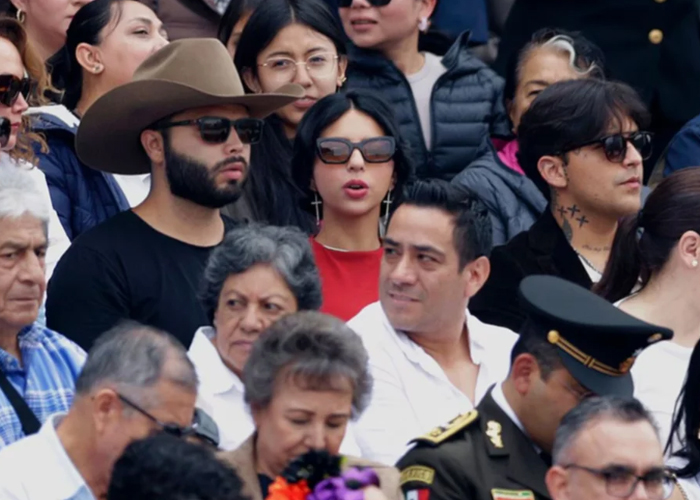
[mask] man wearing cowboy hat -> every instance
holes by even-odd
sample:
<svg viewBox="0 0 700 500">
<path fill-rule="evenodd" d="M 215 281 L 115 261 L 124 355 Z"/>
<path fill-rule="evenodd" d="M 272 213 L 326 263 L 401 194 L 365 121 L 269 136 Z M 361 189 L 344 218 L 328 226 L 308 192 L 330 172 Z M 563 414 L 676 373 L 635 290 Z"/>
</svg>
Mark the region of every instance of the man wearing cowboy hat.
<svg viewBox="0 0 700 500">
<path fill-rule="evenodd" d="M 48 289 L 47 322 L 88 350 L 98 335 L 126 317 L 168 331 L 188 347 L 197 328 L 209 322 L 196 296 L 200 276 L 210 252 L 234 223 L 221 217 L 219 208 L 238 199 L 248 172 L 251 144 L 258 141 L 262 132 L 262 118 L 302 96 L 304 89 L 292 83 L 273 94 L 245 95 L 239 76 L 225 47 L 216 39 L 188 39 L 173 42 L 150 57 L 137 69 L 132 82 L 114 89 L 95 102 L 84 115 L 77 134 L 76 149 L 81 161 L 96 169 L 119 174 L 152 174 L 151 191 L 144 202 L 132 210 L 124 212 L 87 232 L 75 241 L 58 265 Z"/>
</svg>

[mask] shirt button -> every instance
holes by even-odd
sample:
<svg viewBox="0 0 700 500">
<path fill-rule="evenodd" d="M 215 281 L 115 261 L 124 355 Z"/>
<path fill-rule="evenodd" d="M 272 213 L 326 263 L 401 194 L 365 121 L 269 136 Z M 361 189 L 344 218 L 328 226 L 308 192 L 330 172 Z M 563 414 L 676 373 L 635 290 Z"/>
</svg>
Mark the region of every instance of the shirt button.
<svg viewBox="0 0 700 500">
<path fill-rule="evenodd" d="M 663 32 L 658 29 L 654 29 L 649 32 L 649 33 L 648 37 L 650 42 L 653 44 L 657 45 L 661 43 L 663 39 Z"/>
</svg>

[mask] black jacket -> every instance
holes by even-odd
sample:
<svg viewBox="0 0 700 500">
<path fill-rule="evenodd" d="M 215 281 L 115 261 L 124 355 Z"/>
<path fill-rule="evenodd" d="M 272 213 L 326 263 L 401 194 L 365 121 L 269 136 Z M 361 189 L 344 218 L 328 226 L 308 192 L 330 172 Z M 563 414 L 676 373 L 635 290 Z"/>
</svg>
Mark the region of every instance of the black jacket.
<svg viewBox="0 0 700 500">
<path fill-rule="evenodd" d="M 548 466 L 536 451 L 531 441 L 503 411 L 488 393 L 474 411 L 459 417 L 443 428 L 439 428 L 416 440 L 416 446 L 400 459 L 397 466 L 401 472 L 401 486 L 406 498 L 411 498 L 410 492 L 417 491 L 416 499 L 427 498 L 431 500 L 542 500 L 551 498 L 544 481 Z M 427 489 L 429 494 L 421 496 L 419 492 Z"/>
<path fill-rule="evenodd" d="M 389 60 L 377 52 L 350 47 L 346 89 L 367 89 L 375 92 L 386 100 L 395 111 L 402 136 L 410 144 L 418 178 L 439 178 L 450 180 L 476 158 L 477 153 L 484 139 L 491 135 L 506 137 L 510 135 L 510 128 L 503 102 L 504 81 L 468 50 L 469 34 L 463 33 L 442 58 L 442 63 L 448 69 L 438 80 L 433 88 L 431 101 L 432 139 L 432 151 L 427 150 L 415 101 L 408 81 L 401 71 Z"/>
<path fill-rule="evenodd" d="M 505 327 L 518 332 L 526 317 L 519 303 L 518 288 L 522 279 L 530 275 L 541 274 L 558 276 L 590 289 L 593 283 L 578 256 L 569 243 L 547 206 L 542 215 L 528 231 L 520 233 L 507 244 L 494 249 L 490 257 L 491 267 L 491 274 L 484 286 L 469 302 L 469 310 L 480 320 L 487 323 Z"/>
<path fill-rule="evenodd" d="M 697 0 L 516 0 L 508 18 L 499 47 L 496 70 L 503 75 L 510 59 L 538 28 L 553 27 L 579 31 L 602 49 L 606 58 L 606 70 L 611 78 L 629 83 L 638 90 L 649 106 L 656 96 L 661 114 L 672 123 L 681 125 L 700 113 L 700 95 L 698 91 L 700 79 L 700 23 Z M 652 30 L 660 30 L 663 36 L 660 43 L 652 43 Z"/>
</svg>

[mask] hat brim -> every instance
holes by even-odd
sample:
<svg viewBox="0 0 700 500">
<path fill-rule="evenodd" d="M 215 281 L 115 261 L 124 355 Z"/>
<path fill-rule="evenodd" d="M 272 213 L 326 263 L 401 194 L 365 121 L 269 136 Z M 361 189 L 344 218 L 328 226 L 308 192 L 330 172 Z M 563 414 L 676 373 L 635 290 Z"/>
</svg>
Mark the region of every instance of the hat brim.
<svg viewBox="0 0 700 500">
<path fill-rule="evenodd" d="M 142 147 L 140 137 L 143 130 L 164 117 L 193 108 L 224 105 L 240 105 L 247 108 L 251 117 L 262 118 L 304 96 L 302 87 L 295 85 L 282 86 L 276 93 L 268 94 L 226 95 L 212 95 L 182 84 L 163 80 L 132 81 L 114 89 L 97 100 L 87 111 L 81 121 L 76 138 L 76 152 L 81 161 L 92 168 L 110 173 L 130 175 L 148 173 L 151 167 L 150 161 Z"/>
<path fill-rule="evenodd" d="M 625 398 L 630 398 L 633 396 L 634 386 L 631 374 L 629 372 L 620 376 L 613 376 L 602 373 L 590 368 L 588 368 L 564 351 L 560 351 L 559 355 L 565 367 L 574 378 L 584 387 L 599 396 L 619 396 Z"/>
</svg>

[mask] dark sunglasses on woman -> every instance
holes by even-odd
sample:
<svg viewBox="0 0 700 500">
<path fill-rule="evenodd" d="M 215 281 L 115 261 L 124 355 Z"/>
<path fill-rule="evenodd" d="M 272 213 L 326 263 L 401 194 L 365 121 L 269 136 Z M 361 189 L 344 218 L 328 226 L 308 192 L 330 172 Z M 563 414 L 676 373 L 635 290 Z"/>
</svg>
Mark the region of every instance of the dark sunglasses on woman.
<svg viewBox="0 0 700 500">
<path fill-rule="evenodd" d="M 4 148 L 7 144 L 11 135 L 11 121 L 6 118 L 0 118 L 0 148 Z"/>
<path fill-rule="evenodd" d="M 368 0 L 368 2 L 371 6 L 378 7 L 382 7 L 388 5 L 392 0 Z M 338 0 L 338 6 L 342 8 L 346 8 L 352 5 L 353 0 Z"/>
<path fill-rule="evenodd" d="M 32 87 L 30 78 L 19 78 L 13 75 L 7 74 L 2 74 L 0 77 L 0 104 L 10 107 L 14 105 L 21 93 L 26 101 L 27 100 Z"/>
<path fill-rule="evenodd" d="M 393 137 L 384 136 L 371 138 L 358 142 L 352 142 L 343 138 L 319 138 L 316 143 L 317 147 L 317 154 L 321 161 L 327 164 L 342 164 L 348 162 L 355 149 L 359 150 L 365 162 L 370 163 L 383 163 L 389 161 L 393 156 L 395 152 L 395 141 Z"/>
<path fill-rule="evenodd" d="M 212 144 L 220 144 L 226 142 L 229 138 L 232 128 L 235 130 L 241 142 L 245 144 L 256 144 L 261 138 L 264 124 L 263 120 L 255 118 L 245 118 L 234 120 L 221 117 L 203 117 L 197 119 L 160 123 L 153 127 L 156 130 L 160 130 L 173 127 L 182 126 L 197 126 L 199 131 L 200 136 L 203 141 Z"/>
<path fill-rule="evenodd" d="M 653 134 L 649 132 L 640 131 L 629 134 L 625 134 L 619 133 L 583 143 L 567 148 L 566 152 L 573 151 L 586 146 L 596 145 L 602 147 L 607 159 L 611 162 L 618 163 L 622 163 L 626 157 L 627 151 L 627 143 L 630 143 L 639 153 L 643 160 L 647 160 L 651 156 L 652 150 L 652 142 Z"/>
</svg>

